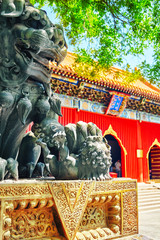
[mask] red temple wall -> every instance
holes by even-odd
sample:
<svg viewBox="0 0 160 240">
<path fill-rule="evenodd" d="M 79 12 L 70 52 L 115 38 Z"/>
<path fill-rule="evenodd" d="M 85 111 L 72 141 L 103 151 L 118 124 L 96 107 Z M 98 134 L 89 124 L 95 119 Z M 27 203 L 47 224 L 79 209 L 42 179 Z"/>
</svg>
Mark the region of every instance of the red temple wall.
<svg viewBox="0 0 160 240">
<path fill-rule="evenodd" d="M 59 120 L 61 124 L 65 125 L 69 123 L 75 123 L 81 120 L 87 122 L 93 122 L 101 129 L 103 133 L 108 129 L 110 124 L 115 132 L 117 133 L 117 137 L 121 140 L 122 145 L 123 145 L 127 152 L 126 159 L 126 167 L 125 164 L 125 159 L 122 155 L 122 166 L 123 170 L 122 171 L 123 177 L 128 177 L 136 179 L 139 181 L 147 181 L 149 176 L 148 169 L 148 161 L 146 157 L 148 151 L 156 137 L 160 143 L 160 124 L 158 124 L 147 122 L 140 122 L 137 120 L 133 120 L 105 115 L 94 113 L 89 112 L 80 110 L 62 107 L 62 111 L 63 117 L 60 117 Z M 143 158 L 137 158 L 137 149 L 143 149 Z"/>
</svg>

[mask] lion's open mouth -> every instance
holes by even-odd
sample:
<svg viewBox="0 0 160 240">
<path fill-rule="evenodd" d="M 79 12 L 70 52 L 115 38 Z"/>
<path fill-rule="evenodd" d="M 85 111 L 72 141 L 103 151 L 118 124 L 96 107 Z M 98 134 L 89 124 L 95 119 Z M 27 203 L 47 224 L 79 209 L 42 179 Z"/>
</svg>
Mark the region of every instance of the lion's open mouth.
<svg viewBox="0 0 160 240">
<path fill-rule="evenodd" d="M 54 61 L 58 63 L 57 64 L 63 60 L 64 58 L 65 57 L 61 54 L 60 50 L 62 50 L 56 47 L 53 48 L 45 49 L 44 49 L 41 51 L 40 52 L 38 55 L 41 57 L 50 61 Z"/>
<path fill-rule="evenodd" d="M 65 58 L 67 51 L 67 47 L 65 46 L 62 48 L 56 44 L 52 43 L 54 42 L 48 43 L 49 47 L 46 47 L 42 45 L 41 47 L 35 46 L 33 47 L 32 43 L 27 45 L 27 42 L 22 41 L 18 39 L 15 45 L 16 49 L 16 50 L 21 56 L 28 67 L 26 69 L 26 73 L 30 76 L 28 77 L 34 81 L 40 82 L 44 84 L 49 84 L 52 72 L 51 68 L 50 70 L 49 62 L 52 61 L 56 62 L 58 64 Z"/>
<path fill-rule="evenodd" d="M 34 53 L 33 51 L 28 51 L 28 52 L 33 60 L 30 64 L 31 73 L 32 71 L 31 77 L 42 82 L 49 83 L 52 72 L 52 71 L 49 67 L 49 61 L 53 61 L 57 62 L 57 64 L 63 60 L 64 59 L 63 52 L 61 55 L 60 49 L 59 49 L 56 47 L 52 48 L 46 48 L 42 50 L 38 53 Z M 37 75 L 37 70 L 40 73 L 38 74 Z M 40 78 L 40 79 L 37 78 L 41 77 Z"/>
<path fill-rule="evenodd" d="M 31 67 L 36 70 L 40 71 L 42 73 L 48 78 L 50 78 L 52 71 L 49 67 L 49 61 L 53 61 L 54 60 L 53 56 L 49 56 L 47 53 L 46 56 L 44 55 L 41 56 L 41 52 L 38 54 L 32 53 L 34 52 L 28 52 L 31 54 L 33 61 L 31 64 Z"/>
</svg>

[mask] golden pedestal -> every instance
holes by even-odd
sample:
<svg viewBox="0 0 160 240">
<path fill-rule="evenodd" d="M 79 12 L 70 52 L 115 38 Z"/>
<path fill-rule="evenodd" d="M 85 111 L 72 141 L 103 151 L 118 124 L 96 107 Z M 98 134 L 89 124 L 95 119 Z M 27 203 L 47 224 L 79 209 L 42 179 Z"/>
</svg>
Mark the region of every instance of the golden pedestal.
<svg viewBox="0 0 160 240">
<path fill-rule="evenodd" d="M 82 240 L 107 239 L 118 238 L 122 236 L 127 236 L 138 233 L 137 189 L 137 184 L 135 180 L 117 179 L 119 180 L 112 180 L 99 182 L 95 181 L 52 181 L 20 180 L 16 182 L 12 181 L 5 181 L 0 184 L 0 240 L 12 240 L 16 239 L 31 240 L 36 240 L 41 239 L 48 240 L 57 239 Z"/>
</svg>

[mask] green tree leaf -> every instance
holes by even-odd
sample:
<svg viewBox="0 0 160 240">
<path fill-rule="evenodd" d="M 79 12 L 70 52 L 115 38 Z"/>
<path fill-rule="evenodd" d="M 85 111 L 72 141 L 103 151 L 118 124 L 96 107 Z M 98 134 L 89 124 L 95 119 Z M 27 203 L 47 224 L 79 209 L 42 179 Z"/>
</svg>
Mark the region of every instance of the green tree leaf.
<svg viewBox="0 0 160 240">
<path fill-rule="evenodd" d="M 92 76 L 101 69 L 108 68 L 114 64 L 123 65 L 123 58 L 129 54 L 137 55 L 144 54 L 144 50 L 152 45 L 154 51 L 153 56 L 154 62 L 150 64 L 144 61 L 139 67 L 139 75 L 140 73 L 149 80 L 154 83 L 160 82 L 160 7 L 159 0 L 100 0 L 47 0 L 49 1 L 41 0 L 31 0 L 31 4 L 38 4 L 38 7 L 42 7 L 46 4 L 52 7 L 53 11 L 57 14 L 64 28 L 70 44 L 74 45 L 77 53 L 83 55 L 77 59 L 80 68 L 80 61 L 84 64 L 92 64 L 91 73 Z"/>
</svg>

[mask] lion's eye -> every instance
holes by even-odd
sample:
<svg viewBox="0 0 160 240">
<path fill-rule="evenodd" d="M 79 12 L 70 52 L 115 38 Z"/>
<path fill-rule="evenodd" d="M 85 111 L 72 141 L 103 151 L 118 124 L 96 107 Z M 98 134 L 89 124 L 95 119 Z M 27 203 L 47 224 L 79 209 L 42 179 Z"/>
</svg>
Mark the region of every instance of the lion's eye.
<svg viewBox="0 0 160 240">
<path fill-rule="evenodd" d="M 31 14 L 31 17 L 35 20 L 40 20 L 41 16 L 40 15 L 37 11 L 33 11 Z"/>
<path fill-rule="evenodd" d="M 64 46 L 64 41 L 59 41 L 59 44 L 57 44 L 61 47 Z"/>
</svg>

